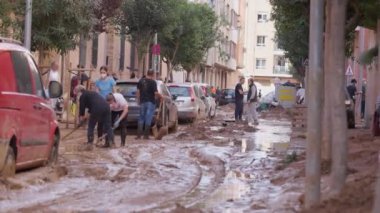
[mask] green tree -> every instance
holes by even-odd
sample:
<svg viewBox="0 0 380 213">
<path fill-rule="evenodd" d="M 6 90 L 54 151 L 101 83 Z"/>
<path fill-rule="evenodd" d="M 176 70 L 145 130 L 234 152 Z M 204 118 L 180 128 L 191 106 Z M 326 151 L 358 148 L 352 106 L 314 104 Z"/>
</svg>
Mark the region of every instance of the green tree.
<svg viewBox="0 0 380 213">
<path fill-rule="evenodd" d="M 171 74 L 173 69 L 181 65 L 189 74 L 196 65 L 200 64 L 208 49 L 213 46 L 217 37 L 217 18 L 214 12 L 207 5 L 191 3 L 184 1 L 177 1 L 176 7 L 173 9 L 172 20 L 166 29 L 165 27 L 159 34 L 159 42 L 161 46 L 162 54 L 166 61 L 164 61 L 168 64 L 169 76 L 168 76 L 172 81 L 172 76 Z"/>
<path fill-rule="evenodd" d="M 184 21 L 182 26 L 187 26 L 183 30 L 183 41 L 178 49 L 177 54 L 177 60 L 180 65 L 188 72 L 186 81 L 189 81 L 190 74 L 193 69 L 198 65 L 204 61 L 207 52 L 210 48 L 214 46 L 216 41 L 218 37 L 218 19 L 215 13 L 209 6 L 205 4 L 201 4 L 189 3 L 188 9 L 184 13 Z"/>
<path fill-rule="evenodd" d="M 37 1 L 33 1 L 32 20 L 32 50 L 38 50 L 41 54 L 45 51 L 54 50 L 60 53 L 64 53 L 75 47 L 78 39 L 78 35 L 87 32 L 91 29 L 91 23 L 92 17 L 91 10 L 88 10 L 91 4 L 91 0 L 74 1 L 70 0 L 39 0 Z M 22 38 L 24 21 L 25 7 L 25 1 L 19 0 L 15 3 L 16 7 L 15 14 L 20 14 L 16 18 L 17 26 L 14 30 L 20 38 Z"/>
<path fill-rule="evenodd" d="M 155 33 L 161 29 L 165 28 L 169 23 L 171 10 L 175 1 L 171 0 L 124 0 L 121 7 L 121 12 L 120 16 L 116 20 L 116 24 L 120 27 L 120 31 L 123 32 L 125 31 L 127 35 L 129 35 L 130 39 L 135 45 L 137 49 L 138 65 L 138 76 L 142 76 L 143 66 L 143 60 L 145 56 L 149 49 L 152 40 Z"/>
<path fill-rule="evenodd" d="M 11 14 L 13 7 L 12 3 L 8 0 L 0 0 L 0 35 L 7 36 L 9 36 L 8 29 L 11 25 L 12 23 Z"/>
</svg>

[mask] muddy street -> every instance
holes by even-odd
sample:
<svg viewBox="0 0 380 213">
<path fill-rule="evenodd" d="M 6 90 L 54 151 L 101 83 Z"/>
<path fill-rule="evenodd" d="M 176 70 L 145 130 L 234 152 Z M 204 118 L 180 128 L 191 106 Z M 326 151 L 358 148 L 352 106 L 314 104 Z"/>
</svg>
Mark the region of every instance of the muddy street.
<svg viewBox="0 0 380 213">
<path fill-rule="evenodd" d="M 213 212 L 241 212 L 245 211 L 268 212 L 280 210 L 296 210 L 300 208 L 291 201 L 297 199 L 299 194 L 283 198 L 278 196 L 283 190 L 280 186 L 272 184 L 271 179 L 277 164 L 287 149 L 291 130 L 289 120 L 285 118 L 261 118 L 259 126 L 253 127 L 243 124 L 231 123 L 232 113 L 227 107 L 218 111 L 218 116 L 211 120 L 198 121 L 193 124 L 182 124 L 177 132 L 166 136 L 161 141 L 149 140 L 134 141 L 134 135 L 128 135 L 126 147 L 119 147 L 120 137 L 116 136 L 116 148 L 109 149 L 97 148 L 90 152 L 78 151 L 78 145 L 86 142 L 85 129 L 79 130 L 66 140 L 61 142 L 59 162 L 57 166 L 38 168 L 18 173 L 15 178 L 0 181 L 0 208 L 2 212 L 23 212 L 38 211 L 49 212 L 92 211 L 125 212 L 137 211 L 170 212 L 196 211 Z M 62 128 L 64 134 L 70 131 Z"/>
</svg>

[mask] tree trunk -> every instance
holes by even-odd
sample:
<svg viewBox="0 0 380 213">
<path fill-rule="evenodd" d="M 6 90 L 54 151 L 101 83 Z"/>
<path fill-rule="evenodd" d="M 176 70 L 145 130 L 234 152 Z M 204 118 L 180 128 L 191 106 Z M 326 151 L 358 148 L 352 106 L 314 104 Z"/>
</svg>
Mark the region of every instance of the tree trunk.
<svg viewBox="0 0 380 213">
<path fill-rule="evenodd" d="M 331 25 L 331 57 L 334 61 L 331 66 L 332 68 L 330 76 L 335 81 L 331 81 L 329 86 L 330 90 L 332 129 L 332 160 L 331 179 L 330 186 L 332 194 L 339 194 L 342 190 L 346 180 L 347 160 L 347 118 L 345 106 L 345 30 L 346 10 L 347 4 L 347 0 L 331 0 L 332 7 L 331 11 L 334 17 L 330 17 Z"/>
<path fill-rule="evenodd" d="M 172 69 L 170 60 L 167 60 L 166 64 L 167 62 L 167 73 L 168 71 L 166 79 L 170 82 L 172 82 L 173 81 L 172 76 Z"/>
<path fill-rule="evenodd" d="M 186 70 L 187 73 L 186 78 L 186 82 L 190 82 L 190 78 L 191 70 Z"/>
<path fill-rule="evenodd" d="M 324 48 L 324 97 L 323 114 L 323 118 L 322 133 L 323 131 L 322 140 L 322 152 L 321 150 L 323 160 L 331 161 L 331 139 L 332 135 L 331 128 L 331 116 L 330 95 L 329 82 L 331 79 L 329 75 L 331 71 L 331 59 L 330 55 L 331 49 L 331 15 L 332 17 L 331 8 L 331 1 L 327 1 L 326 4 L 326 19 L 325 30 L 324 43 L 325 41 Z"/>
<path fill-rule="evenodd" d="M 85 67 L 86 65 L 86 59 L 87 45 L 87 41 L 85 36 L 84 35 L 80 35 L 79 48 L 79 65 Z"/>
<path fill-rule="evenodd" d="M 140 56 L 138 53 L 138 67 L 137 76 L 138 78 L 142 78 L 144 74 L 143 72 L 144 66 L 144 62 L 145 58 L 144 56 Z"/>
<path fill-rule="evenodd" d="M 376 86 L 377 82 L 376 75 L 376 67 L 371 66 L 370 65 L 368 70 L 367 68 L 367 81 L 365 109 L 365 118 L 366 116 L 365 123 L 365 127 L 370 128 L 372 128 L 373 118 L 373 114 L 375 110 L 376 98 Z"/>
<path fill-rule="evenodd" d="M 125 44 L 126 38 L 125 31 L 125 27 L 122 27 L 122 29 L 120 37 L 120 54 L 119 67 L 119 71 L 124 71 L 125 69 Z"/>
<path fill-rule="evenodd" d="M 378 161 L 378 165 L 377 180 L 375 192 L 374 207 L 372 212 L 375 213 L 376 213 L 380 212 L 380 156 L 379 154 Z M 375 72 L 379 73 L 380 71 L 380 19 L 378 19 L 377 24 L 377 42 L 379 53 L 378 51 L 377 62 L 377 71 Z"/>
<path fill-rule="evenodd" d="M 308 105 L 307 116 L 307 139 L 306 160 L 305 207 L 308 208 L 319 204 L 320 200 L 320 194 L 321 146 L 322 128 L 321 124 L 323 93 L 321 93 L 323 86 L 323 44 L 324 0 L 311 0 L 310 9 L 310 30 L 309 45 L 310 43 L 309 52 L 309 84 L 308 88 L 310 97 L 313 97 L 313 101 L 310 101 Z"/>
</svg>

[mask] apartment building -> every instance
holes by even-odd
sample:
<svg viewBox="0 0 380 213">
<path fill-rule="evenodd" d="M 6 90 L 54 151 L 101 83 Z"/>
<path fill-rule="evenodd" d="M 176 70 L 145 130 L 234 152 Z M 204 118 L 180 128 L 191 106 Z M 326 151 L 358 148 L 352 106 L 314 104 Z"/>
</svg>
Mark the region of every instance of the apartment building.
<svg viewBox="0 0 380 213">
<path fill-rule="evenodd" d="M 245 54 L 244 62 L 245 66 L 243 74 L 246 76 L 254 76 L 258 88 L 262 90 L 262 94 L 264 94 L 274 90 L 274 82 L 279 79 L 283 82 L 289 80 L 293 80 L 290 71 L 290 65 L 286 59 L 283 50 L 279 49 L 275 41 L 275 33 L 274 22 L 270 20 L 272 7 L 269 0 L 245 0 L 246 7 L 245 42 L 244 50 Z"/>
<path fill-rule="evenodd" d="M 190 80 L 193 82 L 204 82 L 222 88 L 233 88 L 238 80 L 238 76 L 242 75 L 241 71 L 244 66 L 244 33 L 245 28 L 243 26 L 245 18 L 245 0 L 192 0 L 196 3 L 203 3 L 207 4 L 215 11 L 222 23 L 221 30 L 222 38 L 216 42 L 215 46 L 209 50 L 205 57 L 205 61 L 191 72 Z M 111 73 L 116 73 L 119 79 L 129 79 L 131 72 L 137 69 L 138 65 L 137 58 L 137 51 L 133 44 L 126 38 L 121 39 L 119 34 L 108 28 L 107 33 L 102 33 L 94 35 L 89 38 L 84 40 L 73 50 L 68 52 L 65 57 L 65 70 L 74 69 L 80 64 L 89 69 L 93 69 L 92 77 L 93 81 L 99 77 L 99 70 L 101 66 L 107 66 Z M 174 82 L 184 82 L 186 78 L 186 71 L 180 71 L 173 72 Z M 159 67 L 160 72 L 159 76 L 164 80 L 167 76 L 167 67 L 165 63 L 161 61 Z M 147 70 L 151 66 L 152 60 L 151 54 L 148 53 L 143 67 L 143 72 Z M 72 74 L 67 73 L 63 73 L 63 77 L 67 87 Z M 56 61 L 60 61 L 60 57 L 56 56 Z"/>
<path fill-rule="evenodd" d="M 194 71 L 191 79 L 196 82 L 204 82 L 223 88 L 230 88 L 234 87 L 238 80 L 239 75 L 241 75 L 241 70 L 244 66 L 243 61 L 244 56 L 243 49 L 244 39 L 243 26 L 245 19 L 245 11 L 244 0 L 192 0 L 192 2 L 208 4 L 215 12 L 218 16 L 221 23 L 221 29 L 220 27 L 221 36 L 220 40 L 216 42 L 215 47 L 211 48 L 206 55 L 204 64 Z"/>
</svg>

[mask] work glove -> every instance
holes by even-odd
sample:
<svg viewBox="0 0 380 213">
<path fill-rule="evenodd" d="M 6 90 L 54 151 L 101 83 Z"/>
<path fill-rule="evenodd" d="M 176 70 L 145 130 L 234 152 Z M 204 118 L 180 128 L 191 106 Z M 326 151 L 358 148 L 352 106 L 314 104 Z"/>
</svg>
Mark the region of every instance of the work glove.
<svg viewBox="0 0 380 213">
<path fill-rule="evenodd" d="M 113 125 L 114 130 L 115 129 L 119 127 L 121 120 L 119 119 L 115 121 Z"/>
</svg>

